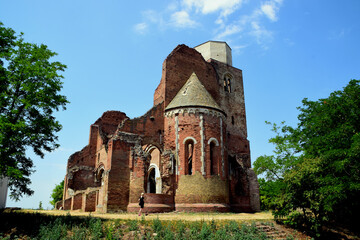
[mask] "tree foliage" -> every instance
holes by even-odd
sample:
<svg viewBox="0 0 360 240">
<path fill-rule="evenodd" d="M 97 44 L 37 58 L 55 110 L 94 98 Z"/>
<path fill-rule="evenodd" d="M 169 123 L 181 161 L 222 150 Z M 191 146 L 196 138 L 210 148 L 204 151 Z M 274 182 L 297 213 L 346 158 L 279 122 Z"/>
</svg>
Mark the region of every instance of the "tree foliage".
<svg viewBox="0 0 360 240">
<path fill-rule="evenodd" d="M 64 181 L 64 180 L 57 185 L 55 187 L 52 192 L 51 197 L 52 201 L 51 199 L 50 204 L 52 204 L 55 208 L 55 206 L 57 202 L 62 200 L 63 198 Z"/>
<path fill-rule="evenodd" d="M 278 197 L 285 187 L 284 180 L 284 174 L 294 166 L 299 159 L 299 154 L 300 150 L 299 145 L 295 140 L 291 134 L 295 130 L 288 126 L 286 126 L 284 121 L 279 125 L 265 121 L 267 124 L 272 126 L 271 130 L 276 134 L 275 137 L 269 139 L 269 142 L 275 145 L 274 155 L 265 155 L 258 157 L 254 163 L 254 172 L 259 175 L 263 174 L 264 178 L 259 177 L 261 210 L 275 209 L 278 204 Z"/>
<path fill-rule="evenodd" d="M 23 34 L 17 35 L 12 29 L 4 27 L 2 23 L 0 22 L 0 104 L 0 176 L 9 177 L 10 197 L 17 200 L 24 195 L 30 195 L 34 192 L 28 187 L 31 182 L 29 177 L 34 170 L 32 159 L 26 156 L 26 150 L 30 148 L 38 155 L 43 158 L 46 151 L 50 152 L 58 147 L 56 134 L 62 127 L 52 114 L 57 111 L 61 108 L 65 110 L 65 106 L 68 102 L 65 96 L 59 94 L 62 88 L 62 84 L 61 80 L 63 77 L 59 72 L 64 71 L 66 66 L 56 61 L 52 62 L 49 60 L 57 54 L 48 49 L 46 45 L 39 45 L 25 42 L 23 38 Z"/>
<path fill-rule="evenodd" d="M 360 204 L 358 200 L 360 195 L 360 80 L 351 80 L 347 86 L 341 91 L 335 91 L 327 98 L 314 101 L 303 99 L 298 118 L 299 122 L 296 128 L 285 126 L 279 129 L 285 134 L 272 139 L 276 146 L 275 155 L 266 161 L 261 157 L 255 161 L 255 167 L 259 165 L 258 169 L 271 177 L 275 169 L 282 169 L 283 178 L 280 180 L 285 184 L 280 193 L 271 201 L 276 202 L 275 211 L 276 216 L 288 216 L 299 209 L 303 211 L 302 218 L 305 223 L 311 225 L 315 231 L 319 231 L 321 225 L 336 221 L 354 223 L 353 218 L 360 214 Z M 288 149 L 292 149 L 289 155 L 283 153 Z M 295 161 L 289 160 L 295 157 Z M 280 158 L 280 160 L 272 160 Z"/>
</svg>

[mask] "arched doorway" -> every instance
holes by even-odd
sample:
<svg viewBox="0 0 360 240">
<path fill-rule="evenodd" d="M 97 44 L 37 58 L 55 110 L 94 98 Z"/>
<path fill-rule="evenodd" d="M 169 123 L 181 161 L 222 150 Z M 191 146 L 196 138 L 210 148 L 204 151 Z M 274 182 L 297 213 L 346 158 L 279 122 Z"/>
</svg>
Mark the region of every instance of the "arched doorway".
<svg viewBox="0 0 360 240">
<path fill-rule="evenodd" d="M 161 156 L 161 152 L 160 151 L 156 146 L 152 145 L 147 145 L 149 146 L 144 147 L 144 151 L 148 153 L 149 155 L 149 160 L 150 164 L 148 169 L 147 172 L 147 176 L 145 180 L 146 182 L 146 189 L 145 189 L 147 193 L 154 193 L 161 194 L 162 192 L 162 183 L 161 174 L 159 168 L 161 164 L 161 159 L 160 161 Z"/>
<path fill-rule="evenodd" d="M 152 163 L 149 167 L 147 177 L 147 187 L 146 192 L 149 193 L 154 193 L 161 194 L 162 192 L 162 183 L 158 166 L 157 165 Z"/>
<path fill-rule="evenodd" d="M 153 168 L 149 171 L 148 176 L 148 193 L 156 193 L 156 187 L 155 172 L 155 168 Z"/>
</svg>

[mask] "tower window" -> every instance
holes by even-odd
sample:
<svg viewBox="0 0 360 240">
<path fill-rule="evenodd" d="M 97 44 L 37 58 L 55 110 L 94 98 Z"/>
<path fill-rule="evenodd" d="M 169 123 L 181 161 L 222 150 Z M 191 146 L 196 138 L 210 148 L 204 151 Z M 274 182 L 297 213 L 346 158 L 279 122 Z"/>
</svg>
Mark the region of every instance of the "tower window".
<svg viewBox="0 0 360 240">
<path fill-rule="evenodd" d="M 193 168 L 192 170 L 193 164 L 193 158 L 194 146 L 194 142 L 191 140 L 189 140 L 185 142 L 185 174 L 188 175 L 192 175 L 192 174 Z"/>
<path fill-rule="evenodd" d="M 235 122 L 234 117 L 233 115 L 231 118 L 231 122 L 233 126 Z"/>
<path fill-rule="evenodd" d="M 223 81 L 224 85 L 224 91 L 227 92 L 231 93 L 231 84 L 232 78 L 230 74 L 226 74 L 224 77 L 224 83 Z"/>
<path fill-rule="evenodd" d="M 214 175 L 214 163 L 215 165 L 214 156 L 215 146 L 214 142 L 211 142 L 210 145 L 210 175 Z"/>
</svg>

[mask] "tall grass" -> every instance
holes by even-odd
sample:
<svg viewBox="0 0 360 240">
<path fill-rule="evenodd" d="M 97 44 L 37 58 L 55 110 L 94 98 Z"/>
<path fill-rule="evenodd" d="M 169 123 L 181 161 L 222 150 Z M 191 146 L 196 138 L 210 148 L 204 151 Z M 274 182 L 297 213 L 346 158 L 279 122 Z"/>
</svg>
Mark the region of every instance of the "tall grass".
<svg viewBox="0 0 360 240">
<path fill-rule="evenodd" d="M 21 238 L 42 239 L 50 239 L 54 240 L 61 239 L 119 239 L 123 238 L 140 239 L 163 239 L 167 240 L 178 239 L 191 239 L 195 240 L 210 239 L 217 239 L 221 240 L 232 239 L 237 239 L 244 240 L 249 239 L 256 240 L 267 239 L 266 234 L 260 231 L 254 223 L 250 225 L 240 224 L 234 221 L 222 222 L 213 220 L 209 222 L 203 221 L 192 222 L 178 221 L 162 221 L 155 219 L 151 221 L 147 221 L 143 218 L 140 220 L 104 220 L 90 216 L 86 217 L 60 216 L 52 216 L 30 213 L 24 213 L 18 212 L 6 213 L 2 212 L 0 216 L 0 238 L 11 239 Z"/>
</svg>

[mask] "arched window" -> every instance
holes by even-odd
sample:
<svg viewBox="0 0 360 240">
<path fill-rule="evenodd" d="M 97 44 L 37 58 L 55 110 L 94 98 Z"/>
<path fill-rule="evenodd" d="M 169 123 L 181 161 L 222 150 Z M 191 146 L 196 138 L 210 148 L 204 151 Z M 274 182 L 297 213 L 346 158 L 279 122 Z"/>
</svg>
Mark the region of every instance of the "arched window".
<svg viewBox="0 0 360 240">
<path fill-rule="evenodd" d="M 210 144 L 210 175 L 214 175 L 215 174 L 214 170 L 215 170 L 215 144 L 213 140 Z"/>
<path fill-rule="evenodd" d="M 101 186 L 105 185 L 104 184 L 104 177 L 105 173 L 103 168 L 101 167 L 99 171 L 98 172 L 97 177 L 96 175 L 96 180 L 100 185 Z"/>
<path fill-rule="evenodd" d="M 194 148 L 194 144 L 193 140 L 190 139 L 185 142 L 185 174 L 188 175 L 192 175 L 193 169 L 193 162 Z"/>
<path fill-rule="evenodd" d="M 220 161 L 219 156 L 219 143 L 217 139 L 213 137 L 212 137 L 208 140 L 209 152 L 209 161 L 208 163 L 210 168 L 208 170 L 210 175 L 215 175 L 219 174 L 219 166 L 218 166 Z"/>
<path fill-rule="evenodd" d="M 227 92 L 231 93 L 231 86 L 232 76 L 229 74 L 225 74 L 224 77 L 224 83 L 223 81 L 224 87 L 224 91 Z"/>
</svg>

